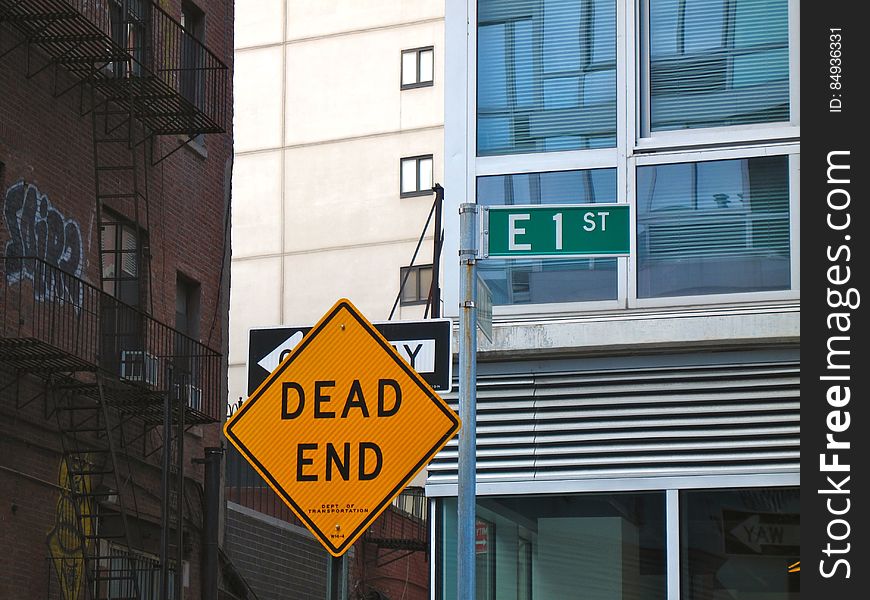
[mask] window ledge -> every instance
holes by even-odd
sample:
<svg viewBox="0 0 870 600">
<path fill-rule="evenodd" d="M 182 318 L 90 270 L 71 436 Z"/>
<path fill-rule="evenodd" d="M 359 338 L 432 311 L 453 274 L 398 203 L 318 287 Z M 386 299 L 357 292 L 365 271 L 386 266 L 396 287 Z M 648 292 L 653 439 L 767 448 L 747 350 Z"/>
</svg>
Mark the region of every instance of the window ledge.
<svg viewBox="0 0 870 600">
<path fill-rule="evenodd" d="M 425 190 L 421 190 L 410 192 L 400 192 L 400 198 L 420 197 L 425 196 L 429 196 L 433 194 L 433 189 L 427 189 Z"/>
<path fill-rule="evenodd" d="M 720 347 L 724 345 L 750 345 L 796 343 L 800 338 L 800 307 L 798 301 L 779 304 L 721 308 L 708 307 L 695 309 L 638 310 L 620 314 L 611 313 L 585 317 L 541 318 L 530 320 L 508 320 L 496 319 L 493 325 L 494 335 L 493 344 L 478 337 L 479 351 L 485 356 L 495 358 L 500 356 L 557 355 L 567 353 L 638 351 L 644 349 Z"/>
<path fill-rule="evenodd" d="M 433 79 L 428 81 L 417 82 L 411 83 L 407 83 L 401 84 L 401 90 L 420 89 L 418 88 L 433 87 L 434 83 Z"/>
<path fill-rule="evenodd" d="M 635 144 L 634 152 L 638 154 L 660 151 L 688 149 L 701 149 L 707 147 L 721 148 L 728 145 L 740 146 L 751 145 L 765 145 L 795 142 L 800 140 L 800 125 L 782 124 L 784 125 L 754 126 L 740 126 L 716 128 L 695 129 L 654 133 L 648 137 L 640 137 Z"/>
</svg>

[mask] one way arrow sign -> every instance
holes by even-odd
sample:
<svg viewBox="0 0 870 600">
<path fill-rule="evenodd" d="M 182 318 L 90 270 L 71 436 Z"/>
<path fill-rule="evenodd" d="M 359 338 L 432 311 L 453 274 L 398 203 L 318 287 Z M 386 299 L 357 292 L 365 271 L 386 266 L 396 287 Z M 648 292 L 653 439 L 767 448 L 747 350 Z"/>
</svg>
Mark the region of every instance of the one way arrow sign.
<svg viewBox="0 0 870 600">
<path fill-rule="evenodd" d="M 723 514 L 723 524 L 727 533 L 725 537 L 726 552 L 730 554 L 761 554 L 779 556 L 799 556 L 800 536 L 800 514 L 758 512 L 754 513 L 724 509 Z"/>
<path fill-rule="evenodd" d="M 431 319 L 416 321 L 392 321 L 373 323 L 375 327 L 410 365 L 439 393 L 450 392 L 452 382 L 451 323 L 450 319 Z M 281 326 L 277 327 L 250 329 L 249 335 L 248 378 L 248 394 L 250 395 L 281 362 L 303 338 L 311 326 Z"/>
</svg>

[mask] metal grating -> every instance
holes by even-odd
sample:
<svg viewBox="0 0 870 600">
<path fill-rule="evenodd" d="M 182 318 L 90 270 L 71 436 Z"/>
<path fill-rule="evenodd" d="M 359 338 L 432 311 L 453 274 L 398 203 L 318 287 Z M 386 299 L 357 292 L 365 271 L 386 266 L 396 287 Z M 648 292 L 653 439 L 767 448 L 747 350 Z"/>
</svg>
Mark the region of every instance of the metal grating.
<svg viewBox="0 0 870 600">
<path fill-rule="evenodd" d="M 27 47 L 38 46 L 49 58 L 48 66 L 60 65 L 80 81 L 90 83 L 102 97 L 119 105 L 144 123 L 149 131 L 158 135 L 222 133 L 227 127 L 229 69 L 219 58 L 152 0 L 0 0 L 0 24 L 6 23 L 20 32 Z"/>
<path fill-rule="evenodd" d="M 221 396 L 221 354 L 59 268 L 37 258 L 0 256 L 0 362 L 21 371 L 47 376 L 76 373 L 65 382 L 71 392 L 101 400 L 94 373 L 100 372 L 107 381 L 102 394 L 109 404 L 157 423 L 162 422 L 163 400 L 168 393 L 173 405 L 185 407 L 184 418 L 187 424 L 220 422 L 225 411 L 225 398 Z"/>
<path fill-rule="evenodd" d="M 757 473 L 797 472 L 799 465 L 799 364 L 797 360 L 784 362 L 629 368 L 478 376 L 477 407 L 477 480 L 481 482 Z M 457 440 L 453 439 L 429 466 L 428 485 L 457 483 Z M 457 393 L 445 398 L 457 409 Z"/>
</svg>

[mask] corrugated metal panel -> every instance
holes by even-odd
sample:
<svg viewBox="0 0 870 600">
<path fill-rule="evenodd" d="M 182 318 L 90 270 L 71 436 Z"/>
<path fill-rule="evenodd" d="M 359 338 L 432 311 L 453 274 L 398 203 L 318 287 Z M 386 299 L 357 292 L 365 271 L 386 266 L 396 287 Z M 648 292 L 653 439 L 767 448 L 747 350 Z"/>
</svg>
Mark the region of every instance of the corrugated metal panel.
<svg viewBox="0 0 870 600">
<path fill-rule="evenodd" d="M 685 365 L 639 367 L 627 364 L 622 368 L 536 373 L 478 375 L 477 458 L 478 482 L 519 481 L 614 477 L 709 475 L 797 472 L 799 467 L 799 360 L 780 362 Z M 452 440 L 430 465 L 428 484 L 455 484 L 457 479 L 457 439 Z M 458 410 L 456 392 L 445 398 Z"/>
</svg>

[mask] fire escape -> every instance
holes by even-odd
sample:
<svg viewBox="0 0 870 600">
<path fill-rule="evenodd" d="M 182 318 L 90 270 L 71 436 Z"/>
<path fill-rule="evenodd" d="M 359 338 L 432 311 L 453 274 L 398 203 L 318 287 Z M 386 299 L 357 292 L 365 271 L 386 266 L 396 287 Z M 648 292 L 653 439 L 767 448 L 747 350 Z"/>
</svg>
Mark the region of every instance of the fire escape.
<svg viewBox="0 0 870 600">
<path fill-rule="evenodd" d="M 423 553 L 428 560 L 429 547 L 428 538 L 428 505 L 423 489 L 409 487 L 402 491 L 391 504 L 372 524 L 361 538 L 365 546 L 362 551 L 363 565 L 363 578 L 366 579 L 382 568 L 415 553 Z"/>
<path fill-rule="evenodd" d="M 63 557 L 56 556 L 50 540 L 50 560 L 65 598 L 180 598 L 181 577 L 176 575 L 182 559 L 184 506 L 184 431 L 193 425 L 219 422 L 226 406 L 221 394 L 221 354 L 152 318 L 145 309 L 154 301 L 146 288 L 150 280 L 150 252 L 146 244 L 128 244 L 127 239 L 142 240 L 149 225 L 149 172 L 153 166 L 199 135 L 226 131 L 228 68 L 175 19 L 150 0 L 0 0 L 0 43 L 0 58 L 14 50 L 23 51 L 26 78 L 49 71 L 55 98 L 76 93 L 81 116 L 92 120 L 96 219 L 99 224 L 100 287 L 28 255 L 0 257 L 0 362 L 17 374 L 11 385 L 20 387 L 25 377 L 41 382 L 41 392 L 30 398 L 17 396 L 18 408 L 40 401 L 59 430 L 68 484 L 66 505 L 74 514 L 75 531 L 62 533 L 57 545 L 67 550 Z M 160 561 L 150 560 L 134 551 L 141 543 L 136 462 L 160 451 L 162 456 Z M 127 215 L 126 225 L 115 215 Z M 128 237 L 117 232 L 130 227 Z"/>
</svg>

